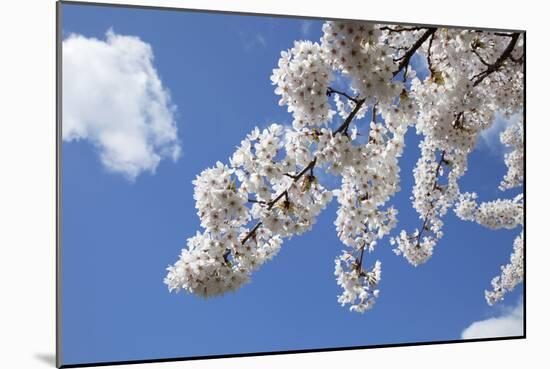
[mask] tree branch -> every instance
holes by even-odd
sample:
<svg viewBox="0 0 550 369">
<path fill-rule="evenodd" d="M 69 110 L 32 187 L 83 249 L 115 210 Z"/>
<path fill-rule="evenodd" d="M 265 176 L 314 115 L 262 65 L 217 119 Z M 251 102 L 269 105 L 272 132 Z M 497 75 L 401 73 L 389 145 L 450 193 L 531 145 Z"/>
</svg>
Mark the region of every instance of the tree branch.
<svg viewBox="0 0 550 369">
<path fill-rule="evenodd" d="M 404 27 L 398 26 L 394 28 L 392 28 L 388 26 L 383 26 L 385 27 L 380 27 L 380 30 L 384 30 L 389 32 L 390 33 L 398 33 L 405 32 L 416 31 L 420 30 L 427 29 L 427 27 L 413 26 L 415 27 Z"/>
<path fill-rule="evenodd" d="M 481 63 L 485 65 L 486 66 L 490 67 L 490 64 L 484 60 L 480 54 L 478 53 L 477 48 L 472 47 L 471 51 L 477 56 Z"/>
<path fill-rule="evenodd" d="M 345 120 L 333 133 L 334 134 L 347 132 L 347 130 L 350 124 L 362 106 L 365 102 L 365 99 L 359 99 L 361 100 L 357 100 L 356 104 L 353 110 L 348 116 Z"/>
<path fill-rule="evenodd" d="M 511 37 L 510 41 L 505 49 L 496 61 L 492 64 L 488 65 L 487 69 L 471 78 L 474 82 L 473 86 L 475 87 L 481 83 L 485 78 L 496 71 L 505 63 L 508 58 L 510 58 L 514 48 L 519 38 L 520 34 L 519 33 L 515 33 L 510 36 Z"/>
<path fill-rule="evenodd" d="M 260 220 L 252 229 L 243 239 L 240 243 L 244 245 L 248 239 L 254 235 L 257 230 L 262 224 L 262 223 Z"/>
<path fill-rule="evenodd" d="M 407 51 L 403 56 L 398 59 L 399 62 L 397 70 L 393 72 L 393 78 L 404 68 L 408 66 L 410 59 L 426 40 L 437 31 L 437 28 L 430 27 L 423 34 Z"/>
<path fill-rule="evenodd" d="M 338 133 L 346 132 L 351 122 L 357 114 L 360 109 L 365 102 L 365 99 L 360 99 L 356 101 L 356 105 L 353 110 L 348 116 L 342 124 L 333 132 L 333 136 Z M 312 171 L 316 164 L 317 158 L 318 157 L 314 157 L 298 174 L 294 175 L 290 174 L 285 174 L 293 179 L 292 183 L 296 183 L 307 171 Z M 287 197 L 290 187 L 280 193 L 271 201 L 267 202 L 268 210 L 271 210 L 278 201 L 286 195 Z M 262 224 L 260 220 L 243 239 L 240 244 L 244 244 L 253 235 Z"/>
<path fill-rule="evenodd" d="M 358 103 L 358 99 L 351 96 L 344 92 L 336 90 L 331 87 L 328 87 L 327 92 L 326 92 L 328 96 L 331 96 L 333 94 L 337 94 L 343 96 L 352 101 L 356 103 Z"/>
<path fill-rule="evenodd" d="M 363 260 L 364 252 L 366 245 L 366 241 L 361 248 L 360 257 L 359 255 L 358 261 L 356 257 L 356 263 L 359 274 L 361 273 L 362 268 L 362 264 Z"/>
<path fill-rule="evenodd" d="M 440 159 L 437 166 L 435 170 L 435 175 L 434 184 L 431 190 L 432 192 L 437 188 L 439 173 L 442 164 L 445 160 L 444 156 L 445 158 L 446 150 L 442 151 Z M 430 218 L 430 212 L 434 209 L 433 204 L 432 207 L 427 213 L 424 217 L 424 221 L 418 235 L 416 236 L 417 238 L 417 245 L 415 246 L 419 247 L 420 245 L 420 241 L 423 233 L 427 226 L 427 224 Z M 428 195 L 432 195 L 429 192 Z"/>
<path fill-rule="evenodd" d="M 429 44 L 428 47 L 427 60 L 428 66 L 431 76 L 435 75 L 434 74 L 434 69 L 432 64 L 431 53 L 432 43 L 433 45 L 434 34 L 432 34 L 430 38 Z"/>
<path fill-rule="evenodd" d="M 257 200 L 250 198 L 248 198 L 248 202 L 253 203 L 257 203 L 263 205 L 267 205 L 269 204 L 265 201 L 261 200 Z"/>
<path fill-rule="evenodd" d="M 497 36 L 508 37 L 513 37 L 514 33 L 509 33 L 496 32 L 493 34 Z"/>
</svg>

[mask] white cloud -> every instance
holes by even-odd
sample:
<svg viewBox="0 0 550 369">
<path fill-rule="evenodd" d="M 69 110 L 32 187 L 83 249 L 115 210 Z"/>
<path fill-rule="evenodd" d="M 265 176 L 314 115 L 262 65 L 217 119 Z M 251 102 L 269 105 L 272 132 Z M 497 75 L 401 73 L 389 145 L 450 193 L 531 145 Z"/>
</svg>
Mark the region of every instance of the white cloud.
<svg viewBox="0 0 550 369">
<path fill-rule="evenodd" d="M 462 339 L 484 338 L 514 336 L 519 336 L 523 335 L 523 325 L 524 317 L 523 302 L 521 299 L 516 307 L 506 309 L 500 316 L 474 322 L 462 332 Z"/>
<path fill-rule="evenodd" d="M 244 49 L 247 51 L 249 51 L 255 48 L 261 47 L 265 48 L 266 47 L 268 43 L 266 38 L 263 34 L 259 33 L 252 35 L 247 34 L 241 31 L 239 31 L 239 36 Z"/>
<path fill-rule="evenodd" d="M 301 33 L 303 37 L 307 37 L 309 35 L 312 24 L 312 21 L 307 20 L 303 20 L 301 24 Z"/>
<path fill-rule="evenodd" d="M 504 131 L 510 125 L 517 122 L 521 117 L 520 115 L 514 115 L 508 118 L 497 112 L 493 123 L 490 127 L 484 130 L 480 133 L 481 141 L 488 149 L 495 153 L 499 154 L 503 154 L 505 151 L 505 147 L 501 144 L 500 137 L 500 133 Z"/>
<path fill-rule="evenodd" d="M 174 113 L 176 108 L 170 101 L 169 93 L 164 87 L 153 65 L 153 52 L 151 46 L 137 37 L 120 35 L 108 30 L 105 41 L 73 34 L 64 40 L 62 45 L 63 57 L 62 63 L 63 83 L 63 127 L 62 136 L 64 141 L 87 140 L 96 148 L 103 166 L 109 171 L 121 174 L 132 181 L 142 172 L 147 171 L 153 174 L 162 158 L 170 158 L 175 161 L 179 158 L 180 150 Z"/>
<path fill-rule="evenodd" d="M 258 33 L 256 36 L 256 38 L 257 42 L 263 46 L 264 47 L 268 46 L 267 45 L 267 42 L 263 36 L 264 35 L 262 35 Z"/>
</svg>

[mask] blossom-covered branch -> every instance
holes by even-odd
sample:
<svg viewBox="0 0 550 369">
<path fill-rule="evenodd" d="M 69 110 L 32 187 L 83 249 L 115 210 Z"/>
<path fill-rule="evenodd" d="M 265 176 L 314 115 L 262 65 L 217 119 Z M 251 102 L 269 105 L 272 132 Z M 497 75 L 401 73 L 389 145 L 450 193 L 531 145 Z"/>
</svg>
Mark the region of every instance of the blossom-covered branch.
<svg viewBox="0 0 550 369">
<path fill-rule="evenodd" d="M 364 312 L 373 307 L 378 297 L 382 263 L 370 257 L 379 243 L 396 227 L 398 211 L 391 205 L 395 194 L 401 190 L 399 160 L 405 147 L 405 135 L 412 126 L 421 138 L 421 154 L 414 169 L 412 202 L 421 222 L 421 228 L 409 233 L 404 230 L 390 238 L 394 251 L 416 266 L 428 261 L 434 253 L 434 245 L 443 238 L 443 218 L 454 205 L 457 217 L 493 228 L 511 228 L 524 225 L 519 201 L 502 199 L 478 205 L 473 194 L 461 193 L 458 181 L 466 173 L 469 155 L 483 130 L 494 124 L 496 112 L 509 116 L 523 112 L 523 34 L 427 27 L 382 26 L 364 22 L 328 21 L 322 26 L 323 35 L 318 42 L 296 41 L 291 49 L 283 51 L 271 78 L 280 102 L 292 116 L 292 127 L 274 124 L 261 130 L 256 127 L 241 142 L 227 164 L 219 162 L 200 173 L 194 181 L 194 196 L 202 230 L 189 239 L 178 260 L 168 271 L 165 281 L 170 290 L 183 290 L 206 297 L 235 290 L 249 281 L 253 272 L 277 254 L 284 240 L 310 230 L 321 212 L 334 197 L 338 205 L 334 226 L 344 249 L 335 259 L 334 275 L 341 290 L 337 301 L 354 311 Z M 502 142 L 513 149 L 504 156 L 508 171 L 499 187 L 503 190 L 520 186 L 523 180 L 523 132 L 520 124 L 502 133 Z M 515 241 L 511 262 L 492 283 L 493 291 L 486 294 L 489 303 L 494 303 L 522 280 L 521 264 L 523 235 Z M 326 172 L 341 179 L 338 188 L 326 189 L 316 176 L 317 172 Z M 430 74 L 422 80 L 417 77 L 413 55 L 425 57 Z M 333 87 L 335 78 L 346 82 Z"/>
<path fill-rule="evenodd" d="M 507 59 L 511 57 L 513 58 L 512 53 L 520 35 L 519 33 L 512 34 L 509 42 L 506 48 L 499 57 L 493 64 L 487 64 L 487 62 L 484 62 L 485 65 L 487 65 L 487 69 L 471 78 L 474 82 L 474 87 L 480 84 L 485 78 L 499 69 Z"/>
</svg>

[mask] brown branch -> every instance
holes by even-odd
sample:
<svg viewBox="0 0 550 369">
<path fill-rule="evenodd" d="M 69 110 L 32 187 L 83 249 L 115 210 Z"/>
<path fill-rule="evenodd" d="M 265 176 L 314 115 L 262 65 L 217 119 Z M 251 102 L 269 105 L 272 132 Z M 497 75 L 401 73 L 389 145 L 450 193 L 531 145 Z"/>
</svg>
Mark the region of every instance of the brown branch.
<svg viewBox="0 0 550 369">
<path fill-rule="evenodd" d="M 261 200 L 257 200 L 249 198 L 248 197 L 248 202 L 253 203 L 257 203 L 263 205 L 267 205 L 269 204 L 265 201 Z"/>
<path fill-rule="evenodd" d="M 357 100 L 356 104 L 353 110 L 348 116 L 345 120 L 333 133 L 333 135 L 337 134 L 338 133 L 346 133 L 349 126 L 352 121 L 362 106 L 365 102 L 365 99 L 359 99 L 361 100 Z"/>
<path fill-rule="evenodd" d="M 230 263 L 229 262 L 229 258 L 228 258 L 231 253 L 231 250 L 230 249 L 226 249 L 226 250 L 223 255 L 223 258 L 226 264 Z"/>
<path fill-rule="evenodd" d="M 361 248 L 361 252 L 359 257 L 357 261 L 357 257 L 356 259 L 356 263 L 359 274 L 361 273 L 362 269 L 362 264 L 363 260 L 364 252 L 366 245 L 366 241 Z"/>
<path fill-rule="evenodd" d="M 445 158 L 446 150 L 442 151 L 440 159 L 437 166 L 435 170 L 435 175 L 434 184 L 431 190 L 432 192 L 437 188 L 439 173 L 440 170 L 443 162 L 445 162 Z M 420 241 L 423 233 L 427 226 L 427 224 L 430 218 L 430 213 L 434 208 L 433 203 L 432 206 L 430 210 L 426 213 L 424 217 L 424 221 L 418 235 L 416 236 L 417 240 L 417 242 L 416 246 L 419 247 L 420 245 Z M 431 195 L 429 192 L 427 196 Z"/>
<path fill-rule="evenodd" d="M 427 28 L 427 31 L 423 33 L 423 35 L 409 48 L 405 54 L 395 61 L 399 61 L 398 68 L 397 70 L 393 72 L 393 78 L 404 68 L 408 66 L 410 59 L 426 40 L 437 31 L 437 28 L 429 27 L 431 28 Z"/>
<path fill-rule="evenodd" d="M 497 36 L 508 37 L 513 37 L 514 33 L 509 33 L 496 32 L 493 34 Z"/>
<path fill-rule="evenodd" d="M 257 230 L 262 224 L 262 223 L 260 220 L 252 229 L 243 239 L 240 243 L 244 245 L 248 239 L 254 235 Z"/>
<path fill-rule="evenodd" d="M 283 191 L 274 199 L 272 200 L 268 203 L 268 210 L 271 210 L 279 200 L 283 197 L 287 198 L 288 200 L 288 189 Z M 297 179 L 294 180 L 297 181 Z"/>
<path fill-rule="evenodd" d="M 486 77 L 495 72 L 505 63 L 507 59 L 511 57 L 514 48 L 519 38 L 520 34 L 515 32 L 511 37 L 510 41 L 505 49 L 499 57 L 494 63 L 489 65 L 486 70 L 472 77 L 471 80 L 474 81 L 473 86 L 474 88 L 481 83 Z"/>
<path fill-rule="evenodd" d="M 456 116 L 455 120 L 451 124 L 453 128 L 458 129 L 463 128 L 464 115 L 464 111 L 462 111 Z"/>
<path fill-rule="evenodd" d="M 477 56 L 481 63 L 485 65 L 486 66 L 490 67 L 490 64 L 484 60 L 480 54 L 478 53 L 477 48 L 472 47 L 471 51 Z"/>
<path fill-rule="evenodd" d="M 395 28 L 392 28 L 388 26 L 383 26 L 385 27 L 380 27 L 380 30 L 384 30 L 389 32 L 390 33 L 398 33 L 405 32 L 416 31 L 420 30 L 427 29 L 427 27 L 421 27 L 417 26 L 413 27 L 401 27 L 399 26 Z"/>
<path fill-rule="evenodd" d="M 343 96 L 357 104 L 358 103 L 358 99 L 351 96 L 344 92 L 333 89 L 332 87 L 328 87 L 326 94 L 329 96 L 330 96 L 333 94 L 337 94 Z"/>
<path fill-rule="evenodd" d="M 267 209 L 270 210 L 274 207 L 277 202 L 284 196 L 287 197 L 288 195 L 288 189 L 283 191 L 272 200 L 269 202 L 268 207 Z"/>
<path fill-rule="evenodd" d="M 432 63 L 431 57 L 431 53 L 432 43 L 433 45 L 434 34 L 432 34 L 430 38 L 430 40 L 428 46 L 427 61 L 429 70 L 431 75 L 433 76 L 434 72 L 434 69 Z"/>
</svg>

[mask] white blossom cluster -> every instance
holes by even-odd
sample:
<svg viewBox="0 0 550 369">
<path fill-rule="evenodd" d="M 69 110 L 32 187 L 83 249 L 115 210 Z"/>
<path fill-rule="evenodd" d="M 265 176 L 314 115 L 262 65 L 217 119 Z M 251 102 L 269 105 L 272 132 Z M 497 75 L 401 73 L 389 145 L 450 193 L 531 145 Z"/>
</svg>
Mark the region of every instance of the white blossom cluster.
<svg viewBox="0 0 550 369">
<path fill-rule="evenodd" d="M 523 195 L 521 194 L 512 199 L 498 199 L 493 201 L 477 204 L 476 200 L 477 196 L 475 193 L 465 193 L 460 195 L 455 207 L 455 212 L 460 219 L 474 221 L 481 225 L 493 229 L 513 229 L 519 226 L 524 227 L 524 210 Z M 486 301 L 491 305 L 503 299 L 505 294 L 513 290 L 515 286 L 523 281 L 524 271 L 524 259 L 523 252 L 524 248 L 523 229 L 519 236 L 515 239 L 509 264 L 501 267 L 501 275 L 494 278 L 491 282 L 493 289 L 485 292 Z M 524 171 L 524 141 L 522 121 L 510 126 L 501 135 L 501 142 L 505 145 L 512 148 L 512 151 L 505 154 L 505 161 L 508 171 L 499 187 L 500 191 L 517 187 L 523 185 Z"/>
<path fill-rule="evenodd" d="M 420 100 L 420 118 L 417 128 L 435 139 L 437 147 L 460 148 L 466 150 L 472 147 L 471 141 L 477 132 L 490 126 L 494 120 L 494 113 L 498 111 L 510 114 L 520 111 L 523 107 L 523 63 L 519 62 L 523 51 L 523 35 L 513 42 L 512 37 L 498 36 L 490 32 L 478 32 L 470 30 L 438 29 L 431 41 L 423 44 L 423 52 L 429 60 L 430 75 L 425 82 L 416 81 L 411 88 L 412 93 Z M 501 63 L 501 56 L 507 52 L 507 48 L 513 45 L 511 51 Z M 462 137 L 454 136 L 462 133 Z M 457 133 L 453 128 L 459 128 Z"/>
<path fill-rule="evenodd" d="M 335 260 L 335 274 L 338 285 L 343 289 L 343 293 L 338 296 L 338 302 L 343 306 L 347 304 L 351 304 L 350 311 L 355 311 L 361 313 L 365 312 L 373 306 L 380 291 L 376 288 L 381 279 L 381 264 L 378 260 L 370 271 L 365 271 L 361 266 L 357 264 L 356 259 L 350 253 L 345 253 Z"/>
<path fill-rule="evenodd" d="M 339 21 L 328 21 L 323 26 L 323 36 L 321 40 L 322 49 L 326 59 L 332 68 L 339 71 L 350 79 L 351 87 L 360 97 L 370 101 L 374 98 L 382 104 L 391 104 L 394 98 L 399 95 L 403 87 L 400 82 L 393 81 L 393 74 L 395 66 L 391 50 L 381 37 L 382 33 L 377 25 L 361 22 Z"/>
<path fill-rule="evenodd" d="M 239 235 L 234 232 L 221 236 L 208 233 L 198 233 L 187 241 L 187 249 L 182 250 L 179 260 L 172 266 L 168 267 L 168 274 L 164 280 L 170 291 L 184 289 L 192 293 L 205 297 L 213 296 L 236 290 L 249 281 L 251 273 L 268 260 L 278 253 L 282 241 L 280 237 L 274 236 L 266 229 L 257 230 L 256 238 L 245 245 L 239 245 Z M 229 260 L 224 256 L 229 246 L 233 253 L 233 261 Z"/>
<path fill-rule="evenodd" d="M 219 295 L 236 289 L 248 281 L 252 272 L 275 255 L 279 251 L 283 238 L 302 233 L 313 225 L 316 217 L 332 198 L 332 192 L 326 190 L 318 183 L 311 170 L 301 176 L 290 174 L 297 169 L 294 156 L 288 155 L 282 160 L 276 160 L 284 146 L 284 126 L 273 124 L 261 132 L 257 127 L 243 140 L 230 159 L 230 167 L 218 162 L 215 167 L 204 170 L 193 182 L 195 189 L 194 197 L 199 218 L 205 231 L 190 239 L 175 265 L 168 268 L 169 273 L 165 280 L 171 290 L 185 289 L 190 292 L 205 296 Z M 252 220 L 259 222 L 255 229 L 248 226 Z"/>
<path fill-rule="evenodd" d="M 491 229 L 513 229 L 519 226 L 523 227 L 524 223 L 524 210 L 523 195 L 521 194 L 512 199 L 498 199 L 493 201 L 476 204 L 477 194 L 473 193 L 464 193 L 460 195 L 455 207 L 455 213 L 461 219 L 469 221 L 474 221 L 481 225 Z M 524 243 L 522 230 L 519 236 L 514 240 L 513 251 L 510 258 L 510 263 L 501 267 L 501 275 L 494 278 L 491 282 L 493 290 L 485 292 L 485 296 L 488 303 L 492 305 L 501 300 L 506 293 L 512 291 L 515 286 L 523 281 L 524 259 L 523 255 Z"/>
<path fill-rule="evenodd" d="M 494 201 L 484 202 L 478 205 L 476 202 L 477 194 L 473 193 L 465 193 L 460 195 L 455 207 L 455 213 L 461 219 L 470 221 L 474 221 L 481 225 L 491 229 L 513 229 L 519 226 L 523 226 L 523 214 L 524 210 L 523 199 L 523 195 L 519 195 L 512 199 L 498 199 Z"/>
<path fill-rule="evenodd" d="M 514 188 L 523 184 L 524 172 L 524 133 L 522 123 L 518 121 L 518 123 L 510 126 L 505 131 L 501 133 L 500 138 L 501 142 L 505 145 L 512 148 L 512 151 L 505 154 L 505 163 L 508 168 L 508 172 L 506 174 L 499 187 L 502 190 Z"/>
<path fill-rule="evenodd" d="M 278 85 L 274 92 L 281 97 L 279 105 L 287 105 L 288 111 L 294 114 L 293 128 L 299 129 L 308 126 L 314 126 L 329 122 L 335 112 L 330 109 L 327 94 L 327 90 L 332 79 L 332 73 L 322 56 L 320 45 L 309 41 L 296 41 L 292 49 L 282 52 L 278 64 L 278 68 L 274 69 L 271 78 L 272 83 Z"/>
<path fill-rule="evenodd" d="M 197 211 L 203 231 L 190 238 L 176 263 L 169 267 L 165 282 L 171 290 L 183 290 L 206 297 L 236 290 L 251 279 L 251 274 L 279 251 L 283 240 L 310 230 L 322 211 L 335 196 L 339 206 L 334 223 L 338 237 L 345 247 L 335 259 L 335 278 L 342 291 L 338 296 L 338 303 L 360 313 L 372 308 L 378 297 L 382 262 L 369 260 L 376 247 L 397 226 L 397 212 L 390 202 L 400 189 L 399 159 L 402 155 L 408 126 L 414 126 L 421 137 L 421 154 L 413 171 L 415 183 L 412 190 L 412 204 L 419 217 L 420 227 L 411 232 L 403 230 L 389 240 L 396 252 L 415 266 L 425 263 L 433 254 L 434 247 L 443 236 L 443 218 L 453 206 L 458 217 L 493 229 L 523 227 L 523 196 L 478 204 L 474 193 L 461 193 L 458 180 L 467 172 L 469 154 L 474 148 L 481 131 L 493 125 L 496 110 L 508 116 L 523 110 L 523 35 L 436 28 L 374 25 L 364 22 L 328 21 L 324 25 L 320 42 L 296 41 L 290 50 L 283 51 L 271 78 L 280 101 L 293 116 L 292 127 L 274 124 L 262 130 L 255 128 L 238 146 L 226 165 L 220 163 L 202 172 L 193 183 Z M 523 128 L 518 124 L 507 129 L 501 136 L 502 143 L 512 149 L 505 158 L 508 171 L 501 185 L 502 190 L 523 185 Z M 511 261 L 493 281 L 493 291 L 485 293 L 490 304 L 497 301 L 523 279 L 523 232 L 515 242 Z M 427 60 L 429 75 L 421 81 L 409 61 L 416 52 Z M 328 190 L 319 181 L 319 170 L 341 178 L 339 189 Z M 336 74 L 349 85 L 340 92 L 331 84 Z"/>
<path fill-rule="evenodd" d="M 338 94 L 334 94 L 333 100 L 336 108 L 337 113 L 342 119 L 346 119 L 354 109 L 356 104 L 352 101 L 342 97 Z M 368 110 L 368 105 L 364 104 L 359 110 L 356 115 L 356 119 L 358 120 L 362 118 L 367 114 Z"/>
<path fill-rule="evenodd" d="M 517 40 L 508 58 L 492 70 L 488 63 L 498 63 L 500 57 L 511 43 L 511 37 L 496 36 L 491 33 L 482 33 L 466 30 L 438 29 L 430 42 L 424 43 L 423 51 L 429 60 L 430 75 L 424 82 L 416 78 L 412 80 L 411 93 L 417 100 L 419 107 L 419 115 L 416 127 L 418 131 L 428 137 L 439 149 L 448 151 L 457 150 L 467 153 L 474 147 L 479 132 L 493 124 L 496 110 L 509 114 L 522 110 L 523 77 L 522 64 L 514 62 L 514 55 L 519 55 L 523 49 L 523 37 Z"/>
<path fill-rule="evenodd" d="M 247 230 L 244 226 L 250 221 L 250 215 L 244 204 L 248 201 L 245 187 L 237 188 L 233 175 L 236 171 L 218 162 L 215 167 L 204 170 L 193 182 L 195 186 L 194 197 L 198 214 L 205 232 L 199 232 L 187 242 L 188 248 L 183 250 L 177 263 L 168 268 L 169 272 L 165 280 L 170 290 L 179 290 L 183 288 L 193 293 L 204 296 L 217 295 L 237 288 L 248 281 L 250 273 L 278 252 L 281 242 L 280 235 L 274 235 L 267 229 L 257 233 L 254 240 L 244 245 L 239 241 Z M 228 250 L 233 256 L 233 260 L 228 259 Z"/>
<path fill-rule="evenodd" d="M 523 230 L 520 235 L 514 240 L 513 249 L 513 253 L 511 254 L 510 261 L 507 265 L 501 267 L 501 274 L 492 279 L 491 283 L 493 290 L 491 291 L 485 291 L 485 296 L 488 304 L 492 305 L 499 301 L 501 301 L 506 293 L 512 291 L 515 287 L 515 286 L 524 281 L 524 241 Z"/>
<path fill-rule="evenodd" d="M 448 153 L 444 151 L 436 155 L 437 148 L 430 142 L 425 140 L 420 143 L 421 155 L 413 171 L 415 180 L 415 184 L 413 188 L 413 206 L 417 212 L 422 223 L 421 228 L 409 233 L 403 230 L 395 237 L 390 240 L 391 245 L 396 245 L 394 252 L 398 255 L 403 255 L 412 265 L 417 266 L 426 262 L 433 254 L 433 249 L 439 239 L 443 237 L 443 223 L 442 218 L 454 203 L 459 192 L 458 179 L 463 175 L 466 168 L 465 157 L 456 152 Z M 439 178 L 446 174 L 446 183 L 441 183 Z"/>
<path fill-rule="evenodd" d="M 284 148 L 292 148 L 291 140 L 285 141 L 283 136 L 285 132 L 283 126 L 274 124 L 261 133 L 256 130 L 244 140 L 231 160 L 231 164 L 236 170 L 236 174 L 243 187 L 250 193 L 254 195 L 251 214 L 254 219 L 259 219 L 264 227 L 283 237 L 290 237 L 295 234 L 300 234 L 309 229 L 314 223 L 316 217 L 332 198 L 332 193 L 319 184 L 313 173 L 313 167 L 298 178 L 296 158 L 293 152 L 288 152 L 284 159 L 276 161 L 277 153 Z M 306 129 L 303 134 L 308 137 Z M 306 165 L 300 167 L 305 170 Z"/>
<path fill-rule="evenodd" d="M 344 289 L 343 294 L 339 296 L 341 304 L 350 303 L 350 310 L 363 312 L 372 306 L 378 293 L 372 295 L 367 299 L 360 298 L 352 291 L 358 288 L 357 283 L 366 281 L 359 278 L 360 273 L 366 273 L 360 267 L 364 252 L 373 252 L 378 241 L 390 233 L 397 223 L 397 210 L 390 206 L 385 211 L 381 209 L 394 194 L 400 190 L 399 181 L 399 170 L 398 160 L 402 153 L 404 146 L 404 134 L 406 130 L 406 125 L 400 124 L 388 124 L 387 126 L 371 121 L 367 144 L 358 146 L 355 151 L 345 149 L 336 151 L 356 153 L 351 159 L 340 161 L 346 165 L 341 167 L 342 183 L 341 188 L 335 191 L 339 205 L 335 224 L 338 235 L 343 244 L 347 246 L 357 256 L 354 262 L 349 261 L 349 250 L 344 250 L 342 255 L 336 261 L 336 273 L 351 278 L 355 283 L 339 283 Z M 373 287 L 373 283 L 362 286 L 366 291 Z M 380 269 L 381 265 L 377 260 L 375 268 Z M 335 157 L 329 153 L 328 157 Z M 341 263 L 344 259 L 348 263 Z M 356 301 L 350 297 L 357 297 Z"/>
<path fill-rule="evenodd" d="M 393 250 L 399 255 L 403 255 L 414 266 L 424 263 L 432 256 L 434 247 L 442 235 L 443 217 L 455 202 L 460 192 L 458 181 L 467 171 L 467 156 L 473 149 L 481 131 L 493 124 L 497 108 L 508 113 L 517 111 L 521 106 L 518 93 L 523 91 L 521 70 L 512 59 L 522 48 L 522 42 L 512 43 L 511 37 L 497 37 L 491 34 L 462 30 L 438 29 L 424 45 L 423 51 L 426 55 L 430 75 L 423 81 L 413 77 L 410 94 L 418 108 L 416 131 L 425 137 L 421 145 L 421 156 L 414 170 L 415 184 L 413 191 L 413 204 L 422 222 L 421 228 L 411 233 L 404 231 L 390 241 L 398 246 Z M 514 46 L 507 62 L 491 70 L 490 63 L 500 63 L 500 55 L 506 52 L 508 45 Z M 506 101 L 513 100 L 512 105 L 500 106 L 502 96 L 506 96 Z M 502 79 L 502 69 L 511 73 Z M 440 178 L 446 173 L 446 183 L 441 183 Z M 492 90 L 505 91 L 503 95 Z M 510 162 L 517 159 L 512 155 Z"/>
<path fill-rule="evenodd" d="M 247 193 L 242 189 L 236 188 L 233 177 L 234 170 L 229 168 L 218 161 L 216 167 L 205 169 L 193 182 L 194 186 L 194 197 L 202 227 L 206 229 L 210 229 L 218 233 L 230 231 L 233 228 L 241 226 L 245 224 L 250 220 L 245 205 L 247 201 Z"/>
</svg>

